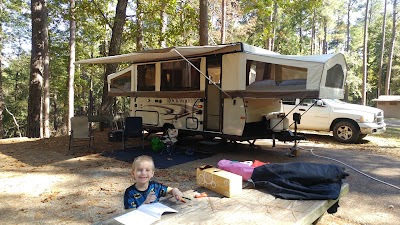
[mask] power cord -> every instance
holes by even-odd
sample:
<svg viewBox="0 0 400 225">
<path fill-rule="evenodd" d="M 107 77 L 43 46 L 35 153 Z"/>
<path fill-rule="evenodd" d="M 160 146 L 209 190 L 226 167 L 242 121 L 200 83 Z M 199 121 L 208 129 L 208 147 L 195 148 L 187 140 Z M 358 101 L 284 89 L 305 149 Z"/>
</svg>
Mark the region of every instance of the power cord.
<svg viewBox="0 0 400 225">
<path fill-rule="evenodd" d="M 314 153 L 313 150 L 314 149 L 307 149 L 300 147 L 298 147 L 299 149 L 307 151 L 310 151 L 312 155 L 316 156 L 317 157 L 326 159 L 334 161 L 342 164 L 365 176 L 371 179 L 376 181 L 387 185 L 397 189 L 400 190 L 400 187 L 397 186 L 384 181 L 380 180 L 365 173 L 343 162 L 339 160 L 332 158 L 324 156 L 319 155 Z"/>
</svg>

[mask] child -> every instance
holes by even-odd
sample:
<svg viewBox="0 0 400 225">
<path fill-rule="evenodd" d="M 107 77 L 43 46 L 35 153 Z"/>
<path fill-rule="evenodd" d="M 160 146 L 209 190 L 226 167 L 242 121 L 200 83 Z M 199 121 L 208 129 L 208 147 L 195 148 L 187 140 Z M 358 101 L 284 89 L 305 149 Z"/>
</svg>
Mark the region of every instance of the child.
<svg viewBox="0 0 400 225">
<path fill-rule="evenodd" d="M 171 193 L 177 200 L 181 200 L 182 196 L 182 192 L 178 189 L 169 187 L 155 181 L 150 181 L 154 175 L 155 167 L 153 159 L 150 156 L 145 155 L 139 156 L 133 161 L 132 165 L 132 169 L 131 173 L 134 180 L 134 184 L 126 189 L 124 196 L 124 205 L 125 209 L 132 208 L 136 208 L 143 204 L 148 204 L 154 202 L 158 202 L 160 197 L 164 197 L 167 193 Z"/>
</svg>

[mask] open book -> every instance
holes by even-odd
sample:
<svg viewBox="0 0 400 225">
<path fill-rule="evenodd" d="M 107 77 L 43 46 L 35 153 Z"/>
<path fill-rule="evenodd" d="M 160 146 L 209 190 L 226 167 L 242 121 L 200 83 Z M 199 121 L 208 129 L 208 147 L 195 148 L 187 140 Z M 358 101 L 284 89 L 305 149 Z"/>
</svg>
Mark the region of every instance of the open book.
<svg viewBox="0 0 400 225">
<path fill-rule="evenodd" d="M 134 224 L 138 224 L 142 225 L 151 224 L 158 220 L 160 220 L 163 213 L 168 212 L 177 212 L 176 210 L 169 207 L 158 202 L 157 203 L 145 204 L 143 204 L 140 206 L 135 210 L 120 216 L 119 216 L 114 219 L 121 223 L 127 225 Z"/>
</svg>

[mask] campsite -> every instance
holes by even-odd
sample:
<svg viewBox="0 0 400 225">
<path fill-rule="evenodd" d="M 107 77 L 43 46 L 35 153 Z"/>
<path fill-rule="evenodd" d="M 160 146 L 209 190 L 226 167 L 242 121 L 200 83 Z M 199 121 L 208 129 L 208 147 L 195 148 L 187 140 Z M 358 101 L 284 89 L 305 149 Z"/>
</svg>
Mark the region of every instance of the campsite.
<svg viewBox="0 0 400 225">
<path fill-rule="evenodd" d="M 163 204 L 171 208 L 174 213 L 156 216 L 155 224 L 247 224 L 305 224 L 340 225 L 395 224 L 400 222 L 400 160 L 399 121 L 392 121 L 388 110 L 399 106 L 396 98 L 400 93 L 398 0 L 359 1 L 350 0 L 328 1 L 181 0 L 74 0 L 64 1 L 30 0 L 7 0 L 0 3 L 0 224 L 92 224 L 97 225 L 118 224 L 116 218 L 131 212 L 140 214 L 145 224 L 150 213 L 135 209 L 139 207 L 154 209 Z M 338 107 L 329 107 L 321 99 L 339 100 L 364 106 L 385 106 L 369 113 L 355 110 L 350 106 L 351 116 L 337 116 Z M 322 110 L 311 116 L 311 121 L 328 133 L 300 130 L 297 125 L 312 125 L 305 115 L 314 105 Z M 234 172 L 220 166 L 221 162 L 247 169 Z M 143 154 L 147 160 L 132 170 L 132 161 Z M 288 113 L 284 111 L 284 103 L 298 98 Z M 332 119 L 317 122 L 312 118 L 330 114 Z M 301 103 L 306 99 L 315 99 L 314 103 Z M 139 221 L 128 217 L 131 224 Z"/>
<path fill-rule="evenodd" d="M 45 139 L 33 139 L 21 138 L 1 140 L 0 144 L 1 192 L 1 210 L 0 219 L 3 224 L 30 224 L 34 221 L 39 224 L 90 224 L 105 220 L 124 212 L 122 200 L 123 192 L 130 184 L 130 163 L 102 156 L 103 152 L 122 149 L 122 142 L 108 142 L 106 131 L 102 132 L 96 131 L 95 136 L 95 148 L 91 151 L 85 145 L 74 148 L 74 155 L 68 154 L 68 136 Z M 351 175 L 343 181 L 350 183 L 350 192 L 342 199 L 337 214 L 325 214 L 319 224 L 393 224 L 400 219 L 399 190 L 374 181 L 346 168 Z M 323 134 L 315 135 L 310 134 L 307 141 L 300 142 L 299 146 L 308 149 L 314 148 L 314 153 L 335 158 L 380 179 L 398 186 L 400 153 L 398 141 L 389 135 L 384 137 L 367 137 L 365 142 L 357 145 L 342 145 L 334 141 L 332 136 Z M 195 168 L 207 164 L 215 165 L 222 159 L 250 160 L 257 159 L 274 163 L 300 161 L 328 163 L 336 163 L 316 157 L 303 150 L 298 157 L 287 157 L 288 149 L 292 144 L 278 144 L 274 149 L 270 140 L 258 140 L 254 149 L 246 143 L 222 147 L 218 145 L 200 144 L 198 150 L 202 152 L 211 152 L 212 156 L 163 169 L 156 170 L 156 179 L 169 185 L 185 190 L 196 188 Z M 139 147 L 128 151 L 141 151 Z M 146 142 L 146 147 L 151 143 Z"/>
</svg>

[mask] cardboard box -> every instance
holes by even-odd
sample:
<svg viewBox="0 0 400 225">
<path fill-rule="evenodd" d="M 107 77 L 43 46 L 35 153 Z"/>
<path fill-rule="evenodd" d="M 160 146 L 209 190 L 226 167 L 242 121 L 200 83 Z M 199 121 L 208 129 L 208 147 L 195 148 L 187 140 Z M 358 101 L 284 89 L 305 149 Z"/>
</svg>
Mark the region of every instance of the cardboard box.
<svg viewBox="0 0 400 225">
<path fill-rule="evenodd" d="M 209 166 L 204 166 L 197 168 L 196 175 L 196 184 L 214 191 L 227 197 L 232 197 L 241 193 L 242 191 L 242 176 L 226 171 L 216 168 Z"/>
</svg>

